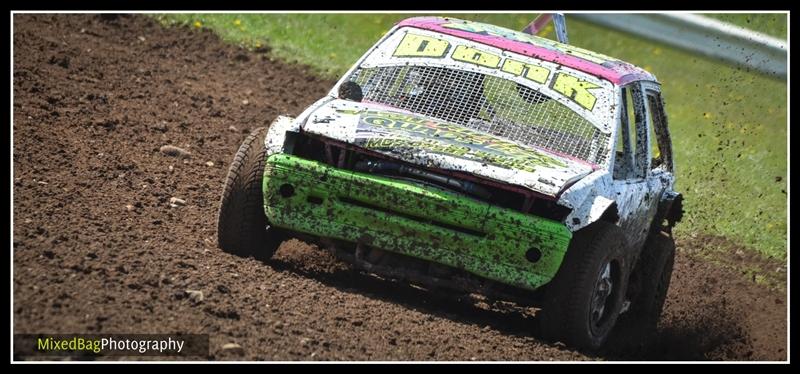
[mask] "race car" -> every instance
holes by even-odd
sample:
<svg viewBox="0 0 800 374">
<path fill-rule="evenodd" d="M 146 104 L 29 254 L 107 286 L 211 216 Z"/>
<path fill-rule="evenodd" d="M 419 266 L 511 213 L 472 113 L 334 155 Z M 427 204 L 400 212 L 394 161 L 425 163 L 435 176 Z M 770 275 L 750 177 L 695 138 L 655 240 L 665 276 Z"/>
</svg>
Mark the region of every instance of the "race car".
<svg viewBox="0 0 800 374">
<path fill-rule="evenodd" d="M 268 128 L 257 128 L 243 141 L 228 171 L 218 215 L 218 244 L 223 250 L 243 256 L 269 258 L 286 238 L 293 237 L 315 242 L 360 271 L 442 292 L 478 294 L 534 306 L 541 337 L 590 350 L 602 348 L 614 331 L 628 331 L 636 342 L 654 333 L 670 283 L 675 251 L 672 229 L 682 216 L 682 195 L 674 191 L 675 175 L 667 118 L 659 84 L 653 74 L 618 59 L 560 42 L 483 23 L 437 17 L 414 17 L 399 22 L 354 64 L 329 92 L 295 118 L 279 115 Z"/>
</svg>

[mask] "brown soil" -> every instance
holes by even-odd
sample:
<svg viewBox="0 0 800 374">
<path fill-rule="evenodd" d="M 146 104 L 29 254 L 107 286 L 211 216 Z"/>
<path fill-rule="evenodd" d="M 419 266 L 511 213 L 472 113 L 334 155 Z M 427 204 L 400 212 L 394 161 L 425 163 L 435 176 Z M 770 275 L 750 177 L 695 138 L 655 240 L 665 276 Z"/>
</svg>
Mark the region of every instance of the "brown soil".
<svg viewBox="0 0 800 374">
<path fill-rule="evenodd" d="M 693 359 L 786 360 L 786 296 L 749 281 L 739 273 L 695 259 L 680 243 L 675 272 L 658 341 L 642 353 L 587 355 L 538 340 L 530 312 L 510 305 L 452 299 L 354 272 L 315 248 L 295 240 L 284 243 L 274 260 L 265 262 L 228 255 L 216 248 L 216 209 L 228 163 L 250 129 L 268 124 L 278 113 L 297 114 L 334 84 L 314 78 L 303 69 L 271 61 L 267 56 L 226 45 L 209 32 L 167 29 L 144 17 L 101 17 L 90 15 L 14 15 L 14 135 L 13 322 L 15 333 L 209 333 L 212 341 L 208 359 L 291 360 L 480 360 Z M 186 160 L 161 154 L 158 149 L 166 143 L 187 149 L 193 154 Z M 186 289 L 201 290 L 206 298 L 197 304 L 186 297 Z M 221 349 L 229 341 L 242 345 L 243 355 Z M 170 208 L 170 197 L 185 199 L 187 205 Z"/>
</svg>

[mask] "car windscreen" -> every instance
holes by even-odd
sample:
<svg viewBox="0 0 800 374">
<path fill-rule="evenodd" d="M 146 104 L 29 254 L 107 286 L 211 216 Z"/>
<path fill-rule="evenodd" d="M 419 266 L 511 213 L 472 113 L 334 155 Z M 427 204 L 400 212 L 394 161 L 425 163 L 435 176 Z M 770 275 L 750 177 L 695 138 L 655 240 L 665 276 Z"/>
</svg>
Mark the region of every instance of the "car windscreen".
<svg viewBox="0 0 800 374">
<path fill-rule="evenodd" d="M 353 91 L 360 100 L 386 105 L 493 134 L 524 145 L 535 147 L 598 165 L 607 165 L 611 154 L 610 144 L 615 123 L 618 95 L 615 87 L 611 82 L 569 67 L 504 50 L 500 41 L 490 45 L 433 31 L 401 26 L 379 42 L 340 83 L 338 87 Z"/>
</svg>

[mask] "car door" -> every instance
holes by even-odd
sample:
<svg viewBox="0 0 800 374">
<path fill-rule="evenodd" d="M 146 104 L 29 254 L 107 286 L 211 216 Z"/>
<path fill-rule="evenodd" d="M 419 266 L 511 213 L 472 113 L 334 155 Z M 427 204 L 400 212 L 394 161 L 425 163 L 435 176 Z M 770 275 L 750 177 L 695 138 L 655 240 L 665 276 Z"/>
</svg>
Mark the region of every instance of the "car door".
<svg viewBox="0 0 800 374">
<path fill-rule="evenodd" d="M 652 219 L 658 206 L 659 179 L 651 170 L 650 124 L 651 120 L 645 92 L 654 88 L 639 81 L 622 87 L 620 94 L 621 110 L 613 171 L 613 184 L 619 217 L 619 226 L 625 231 L 631 249 L 639 249 L 646 239 Z"/>
<path fill-rule="evenodd" d="M 674 199 L 674 195 L 666 197 L 665 192 L 672 192 L 674 188 L 674 165 L 671 140 L 668 128 L 668 124 L 663 99 L 658 85 L 651 82 L 642 82 L 647 112 L 647 121 L 650 146 L 650 166 L 647 179 L 649 187 L 655 197 L 657 203 L 661 203 L 664 199 Z M 655 213 L 651 213 L 651 220 Z"/>
</svg>

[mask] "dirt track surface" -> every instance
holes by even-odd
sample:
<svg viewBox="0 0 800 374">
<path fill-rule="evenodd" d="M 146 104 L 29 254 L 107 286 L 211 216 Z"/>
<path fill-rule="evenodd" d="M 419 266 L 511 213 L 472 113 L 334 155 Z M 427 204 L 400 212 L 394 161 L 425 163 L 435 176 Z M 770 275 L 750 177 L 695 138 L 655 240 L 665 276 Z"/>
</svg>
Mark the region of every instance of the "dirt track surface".
<svg viewBox="0 0 800 374">
<path fill-rule="evenodd" d="M 250 129 L 266 125 L 279 113 L 295 114 L 325 93 L 334 83 L 313 78 L 301 69 L 271 61 L 266 56 L 225 45 L 209 32 L 167 29 L 142 16 L 107 19 L 91 15 L 14 15 L 14 240 L 14 333 L 209 333 L 211 345 L 208 359 L 287 360 L 461 360 L 702 359 L 781 360 L 786 358 L 786 297 L 747 281 L 739 274 L 694 259 L 681 242 L 659 339 L 643 353 L 609 353 L 587 355 L 538 340 L 531 312 L 506 305 L 452 299 L 353 272 L 319 250 L 296 240 L 287 241 L 271 262 L 236 257 L 216 249 L 216 208 L 229 161 Z M 169 144 L 189 150 L 192 156 L 186 160 L 161 154 L 159 147 Z M 199 302 L 187 297 L 186 290 L 201 290 L 205 298 Z M 241 345 L 243 353 L 221 349 L 227 342 Z M 170 207 L 170 197 L 185 199 L 186 206 Z"/>
</svg>

